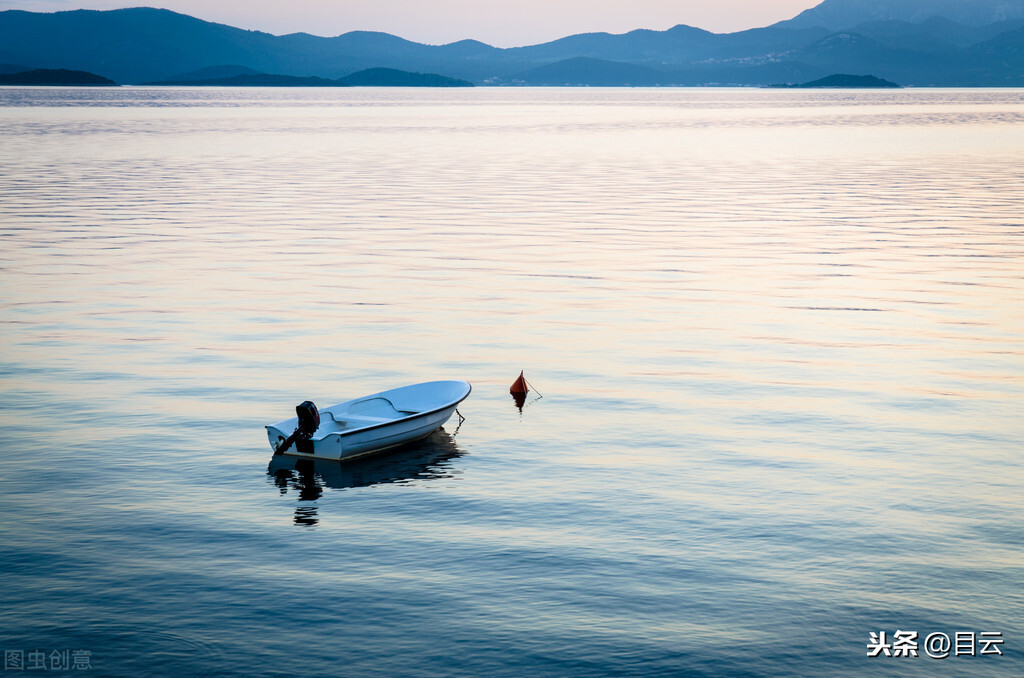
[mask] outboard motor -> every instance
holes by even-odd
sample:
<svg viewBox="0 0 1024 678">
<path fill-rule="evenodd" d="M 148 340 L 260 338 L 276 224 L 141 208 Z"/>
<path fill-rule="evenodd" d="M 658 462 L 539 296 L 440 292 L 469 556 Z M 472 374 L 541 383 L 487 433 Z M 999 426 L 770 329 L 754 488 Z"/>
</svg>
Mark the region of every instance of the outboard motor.
<svg viewBox="0 0 1024 678">
<path fill-rule="evenodd" d="M 320 418 L 318 410 L 315 404 L 311 401 L 305 401 L 295 407 L 298 418 L 298 424 L 295 435 L 301 439 L 309 439 L 319 427 L 320 423 Z"/>
<path fill-rule="evenodd" d="M 297 440 L 308 441 L 319 427 L 320 423 L 320 418 L 318 410 L 315 404 L 311 401 L 305 401 L 296 406 L 296 412 L 298 419 L 298 424 L 294 432 L 275 450 L 275 454 L 282 454 Z"/>
</svg>

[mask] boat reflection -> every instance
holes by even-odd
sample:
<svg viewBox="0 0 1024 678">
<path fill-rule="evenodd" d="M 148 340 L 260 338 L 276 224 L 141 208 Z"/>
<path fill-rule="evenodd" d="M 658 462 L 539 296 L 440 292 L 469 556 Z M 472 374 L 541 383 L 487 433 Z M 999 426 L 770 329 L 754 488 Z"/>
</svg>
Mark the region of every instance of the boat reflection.
<svg viewBox="0 0 1024 678">
<path fill-rule="evenodd" d="M 267 474 L 283 496 L 290 491 L 297 493 L 297 504 L 294 521 L 298 525 L 314 525 L 318 523 L 317 506 L 309 503 L 321 498 L 325 488 L 346 489 L 389 483 L 406 483 L 414 481 L 450 478 L 457 474 L 451 462 L 463 454 L 456 444 L 454 437 L 443 429 L 439 429 L 423 440 L 374 456 L 348 461 L 307 458 L 289 455 L 275 455 L 269 463 Z"/>
</svg>

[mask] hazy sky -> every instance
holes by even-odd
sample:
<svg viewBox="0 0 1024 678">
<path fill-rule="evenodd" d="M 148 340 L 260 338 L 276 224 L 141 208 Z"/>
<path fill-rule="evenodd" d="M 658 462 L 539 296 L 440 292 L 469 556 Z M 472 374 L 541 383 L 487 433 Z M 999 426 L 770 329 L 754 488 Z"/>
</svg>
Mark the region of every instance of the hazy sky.
<svg viewBox="0 0 1024 678">
<path fill-rule="evenodd" d="M 110 9 L 131 6 L 155 6 L 238 27 L 278 34 L 304 32 L 329 37 L 353 30 L 379 30 L 419 42 L 439 44 L 470 38 L 500 47 L 534 44 L 581 32 L 602 31 L 621 33 L 638 28 L 663 30 L 681 23 L 720 33 L 759 27 L 792 17 L 803 10 L 819 4 L 819 0 L 211 0 L 0 0 L 0 9 L 21 9 L 47 12 L 74 9 Z"/>
</svg>

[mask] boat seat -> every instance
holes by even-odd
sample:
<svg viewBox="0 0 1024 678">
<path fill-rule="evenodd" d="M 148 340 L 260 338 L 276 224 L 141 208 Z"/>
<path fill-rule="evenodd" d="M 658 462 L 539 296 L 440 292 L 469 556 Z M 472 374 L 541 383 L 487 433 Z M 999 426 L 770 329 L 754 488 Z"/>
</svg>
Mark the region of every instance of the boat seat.
<svg viewBox="0 0 1024 678">
<path fill-rule="evenodd" d="M 373 417 L 382 417 L 386 420 L 402 417 L 415 413 L 398 409 L 389 399 L 379 396 L 359 401 L 350 405 L 342 416 L 351 415 Z"/>
<path fill-rule="evenodd" d="M 389 399 L 379 396 L 352 403 L 345 411 L 335 412 L 328 410 L 321 412 L 322 422 L 318 432 L 320 437 L 347 430 L 356 429 L 368 426 L 390 422 L 417 413 L 397 409 Z"/>
<path fill-rule="evenodd" d="M 378 417 L 345 413 L 336 414 L 329 411 L 324 411 L 337 426 L 337 428 L 326 427 L 322 424 L 319 430 L 327 433 L 348 428 L 359 428 L 365 426 L 393 421 L 397 417 Z"/>
<path fill-rule="evenodd" d="M 362 424 L 366 424 L 379 423 L 393 421 L 394 417 L 379 417 L 360 415 L 342 414 L 340 419 L 334 419 L 337 421 L 356 422 Z M 334 418 L 333 413 L 331 418 Z"/>
</svg>

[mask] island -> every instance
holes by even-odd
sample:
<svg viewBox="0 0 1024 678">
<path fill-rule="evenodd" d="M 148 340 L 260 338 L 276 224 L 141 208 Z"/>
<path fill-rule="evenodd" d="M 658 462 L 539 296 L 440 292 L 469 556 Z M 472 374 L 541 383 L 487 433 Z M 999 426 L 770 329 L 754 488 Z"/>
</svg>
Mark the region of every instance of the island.
<svg viewBox="0 0 1024 678">
<path fill-rule="evenodd" d="M 769 85 L 773 88 L 802 88 L 806 89 L 815 88 L 901 88 L 901 85 L 870 75 L 862 75 L 834 74 L 823 78 L 802 84 L 785 84 Z"/>
<path fill-rule="evenodd" d="M 15 86 L 117 86 L 117 83 L 107 78 L 86 71 L 62 69 L 34 69 L 20 72 L 0 74 L 0 85 Z"/>
<path fill-rule="evenodd" d="M 338 82 L 350 86 L 363 86 L 376 87 L 380 86 L 399 87 L 474 87 L 473 83 L 461 79 L 430 73 L 411 72 L 389 68 L 371 68 L 356 72 L 339 79 Z"/>
</svg>

